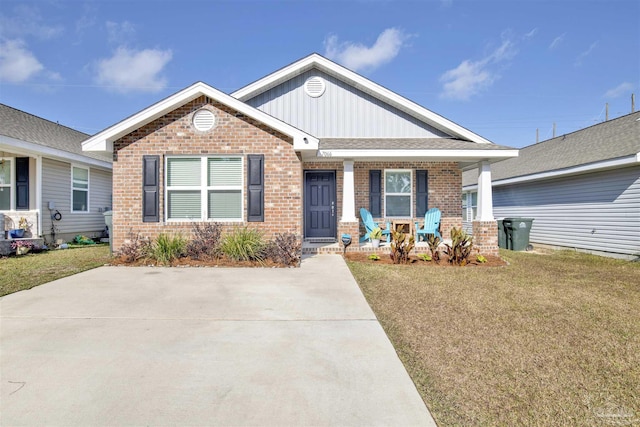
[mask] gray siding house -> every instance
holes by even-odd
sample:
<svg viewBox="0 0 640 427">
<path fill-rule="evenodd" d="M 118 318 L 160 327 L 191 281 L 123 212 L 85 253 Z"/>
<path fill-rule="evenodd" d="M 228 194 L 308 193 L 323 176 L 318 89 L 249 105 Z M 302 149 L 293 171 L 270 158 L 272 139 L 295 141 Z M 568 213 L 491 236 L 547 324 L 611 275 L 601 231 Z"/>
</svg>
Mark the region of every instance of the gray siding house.
<svg viewBox="0 0 640 427">
<path fill-rule="evenodd" d="M 571 248 L 587 252 L 630 259 L 640 256 L 640 111 L 532 145 L 521 149 L 519 157 L 495 163 L 492 167 L 493 208 L 496 217 L 534 217 L 530 239 L 534 243 Z M 463 218 L 467 225 L 474 215 L 477 170 L 468 170 L 463 173 Z"/>
<path fill-rule="evenodd" d="M 0 212 L 4 220 L 4 231 L 18 227 L 19 218 L 26 218 L 31 225 L 29 237 L 40 237 L 50 243 L 54 239 L 71 240 L 77 233 L 93 237 L 100 235 L 105 227 L 103 212 L 111 207 L 112 163 L 110 156 L 104 153 L 83 152 L 81 144 L 89 135 L 2 104 L 0 104 Z M 4 238 L 6 233 L 1 233 L 0 238 Z"/>
</svg>

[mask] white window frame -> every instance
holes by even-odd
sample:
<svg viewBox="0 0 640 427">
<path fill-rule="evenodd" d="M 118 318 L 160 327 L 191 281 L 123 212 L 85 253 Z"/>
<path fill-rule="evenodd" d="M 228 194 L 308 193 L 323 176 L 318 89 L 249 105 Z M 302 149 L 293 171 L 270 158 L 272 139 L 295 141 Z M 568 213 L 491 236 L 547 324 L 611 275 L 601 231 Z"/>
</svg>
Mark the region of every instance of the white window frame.
<svg viewBox="0 0 640 427">
<path fill-rule="evenodd" d="M 413 218 L 414 206 L 414 193 L 415 187 L 414 178 L 414 174 L 412 169 L 384 169 L 383 180 L 383 193 L 382 191 L 384 210 L 384 218 Z M 387 215 L 387 209 L 386 205 L 387 199 L 387 195 L 406 196 L 408 193 L 388 193 L 386 189 L 386 178 L 387 172 L 408 172 L 410 176 L 410 191 L 408 194 L 410 198 L 409 216 L 391 216 Z"/>
<path fill-rule="evenodd" d="M 475 216 L 477 216 L 477 196 L 477 192 L 466 192 L 464 194 L 465 198 L 464 198 L 462 207 L 464 212 L 465 212 L 465 216 L 464 221 L 471 222 L 475 220 Z M 476 205 L 473 204 L 473 194 L 476 194 Z M 474 217 L 474 212 L 476 212 L 476 214 Z"/>
<path fill-rule="evenodd" d="M 165 156 L 164 167 L 164 216 L 165 222 L 177 223 L 184 222 L 244 222 L 245 200 L 245 193 L 244 189 L 245 185 L 245 163 L 244 156 L 238 155 L 174 155 L 170 156 Z M 216 158 L 239 158 L 241 161 L 241 183 L 237 186 L 208 186 L 208 171 L 207 164 L 209 159 L 214 159 Z M 240 190 L 241 205 L 240 208 L 240 217 L 236 218 L 224 218 L 208 219 L 208 193 L 212 190 Z M 168 186 L 168 166 L 169 160 L 177 158 L 200 159 L 200 186 Z M 169 191 L 201 191 L 201 209 L 199 218 L 169 218 Z"/>
<path fill-rule="evenodd" d="M 86 214 L 90 213 L 90 191 L 91 171 L 89 167 L 84 166 L 76 164 L 71 164 L 70 172 L 71 174 L 70 179 L 71 183 L 70 206 L 70 212 L 76 214 Z M 86 170 L 87 172 L 87 188 L 75 188 L 73 174 L 74 168 Z M 85 191 L 87 194 L 87 201 L 86 210 L 74 210 L 74 191 Z"/>
<path fill-rule="evenodd" d="M 4 184 L 0 185 L 4 190 L 9 189 L 9 198 L 10 204 L 8 210 L 12 211 L 15 210 L 15 202 L 14 197 L 15 189 L 14 191 L 15 181 L 15 158 L 11 157 L 1 157 L 0 160 L 2 160 L 9 163 L 9 168 L 10 184 Z"/>
</svg>

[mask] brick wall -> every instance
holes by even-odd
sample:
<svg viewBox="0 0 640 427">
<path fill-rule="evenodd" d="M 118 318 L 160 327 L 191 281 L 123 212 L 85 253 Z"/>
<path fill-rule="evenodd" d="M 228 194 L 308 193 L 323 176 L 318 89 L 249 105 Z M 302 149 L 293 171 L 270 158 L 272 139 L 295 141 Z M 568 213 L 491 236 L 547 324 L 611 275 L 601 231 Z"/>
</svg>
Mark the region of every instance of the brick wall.
<svg viewBox="0 0 640 427">
<path fill-rule="evenodd" d="M 160 232 L 190 234 L 192 224 L 188 222 L 164 222 L 164 155 L 243 155 L 246 177 L 246 154 L 264 154 L 265 200 L 264 222 L 238 222 L 225 224 L 226 231 L 238 226 L 256 227 L 264 231 L 267 239 L 279 232 L 289 232 L 302 235 L 302 172 L 301 163 L 293 148 L 290 138 L 213 100 L 202 96 L 125 136 L 114 143 L 113 186 L 113 228 L 114 250 L 120 248 L 130 231 L 139 232 L 144 237 L 155 238 Z M 160 155 L 160 205 L 161 221 L 156 223 L 142 223 L 142 155 Z M 197 131 L 191 124 L 193 113 L 203 107 L 212 111 L 216 118 L 216 126 L 208 132 Z M 246 187 L 243 217 L 246 219 Z"/>
<path fill-rule="evenodd" d="M 473 229 L 473 243 L 475 248 L 479 250 L 480 254 L 498 256 L 498 234 L 497 221 L 473 221 L 472 225 Z"/>
</svg>

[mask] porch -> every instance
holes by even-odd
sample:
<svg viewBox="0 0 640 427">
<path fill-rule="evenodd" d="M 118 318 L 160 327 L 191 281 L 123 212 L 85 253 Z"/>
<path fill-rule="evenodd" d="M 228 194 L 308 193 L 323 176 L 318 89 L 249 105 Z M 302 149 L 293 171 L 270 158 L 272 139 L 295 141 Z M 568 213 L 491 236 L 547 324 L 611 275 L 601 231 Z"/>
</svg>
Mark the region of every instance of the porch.
<svg viewBox="0 0 640 427">
<path fill-rule="evenodd" d="M 344 250 L 344 245 L 340 242 L 318 242 L 304 241 L 302 245 L 302 255 L 332 254 L 342 254 Z M 379 247 L 373 247 L 372 243 L 368 242 L 358 244 L 357 239 L 348 247 L 348 252 L 354 252 L 384 254 L 389 254 L 391 249 L 391 243 L 381 242 Z M 426 241 L 416 242 L 412 254 L 430 253 L 429 247 Z M 446 239 L 438 245 L 440 250 L 443 250 L 445 243 L 451 244 L 451 239 Z"/>
</svg>

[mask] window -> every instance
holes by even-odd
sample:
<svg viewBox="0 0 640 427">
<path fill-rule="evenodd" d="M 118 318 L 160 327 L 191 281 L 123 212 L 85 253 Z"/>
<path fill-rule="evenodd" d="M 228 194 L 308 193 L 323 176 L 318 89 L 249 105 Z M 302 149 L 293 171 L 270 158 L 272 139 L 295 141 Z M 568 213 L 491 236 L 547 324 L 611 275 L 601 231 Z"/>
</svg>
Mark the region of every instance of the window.
<svg viewBox="0 0 640 427">
<path fill-rule="evenodd" d="M 463 219 L 466 221 L 473 221 L 477 215 L 477 192 L 470 192 L 463 195 Z"/>
<path fill-rule="evenodd" d="M 12 180 L 12 173 L 11 160 L 5 159 L 0 158 L 0 210 L 11 210 Z"/>
<path fill-rule="evenodd" d="M 242 221 L 243 201 L 242 187 L 243 183 L 242 157 L 169 157 L 166 164 L 166 216 L 168 220 L 204 220 L 227 221 Z"/>
<path fill-rule="evenodd" d="M 412 217 L 413 196 L 412 195 L 412 170 L 384 170 L 384 191 L 385 217 Z"/>
<path fill-rule="evenodd" d="M 72 212 L 89 212 L 89 169 L 75 166 L 72 166 Z"/>
</svg>

